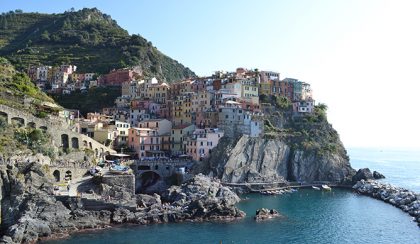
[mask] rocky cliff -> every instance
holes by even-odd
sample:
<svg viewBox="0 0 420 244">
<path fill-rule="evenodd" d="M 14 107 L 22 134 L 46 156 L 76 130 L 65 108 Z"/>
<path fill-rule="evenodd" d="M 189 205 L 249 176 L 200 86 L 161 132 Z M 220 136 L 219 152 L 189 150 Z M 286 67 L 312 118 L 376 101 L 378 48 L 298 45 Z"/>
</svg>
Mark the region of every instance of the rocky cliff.
<svg viewBox="0 0 420 244">
<path fill-rule="evenodd" d="M 213 150 L 210 158 L 197 166 L 196 171 L 216 176 L 226 182 L 234 183 L 251 182 L 280 182 L 285 180 L 290 181 L 304 182 L 325 181 L 345 183 L 350 183 L 355 172 L 350 165 L 346 150 L 340 140 L 338 134 L 328 122 L 326 116 L 326 106 L 318 106 L 313 114 L 297 115 L 290 112 L 290 108 L 278 104 L 277 98 L 272 98 L 274 102 L 271 107 L 267 104 L 264 118 L 265 124 L 264 135 L 255 139 L 245 135 L 234 138 L 222 138 L 218 146 Z"/>
<path fill-rule="evenodd" d="M 285 141 L 280 139 L 252 138 L 245 135 L 238 140 L 226 139 L 222 143 L 223 146 L 216 149 L 208 162 L 205 172 L 210 173 L 227 182 L 237 183 L 238 182 L 279 182 L 283 180 L 305 182 L 321 181 L 342 182 L 347 182 L 354 173 L 346 156 L 336 152 L 325 153 L 321 155 L 315 151 L 308 151 L 291 148 Z"/>
</svg>

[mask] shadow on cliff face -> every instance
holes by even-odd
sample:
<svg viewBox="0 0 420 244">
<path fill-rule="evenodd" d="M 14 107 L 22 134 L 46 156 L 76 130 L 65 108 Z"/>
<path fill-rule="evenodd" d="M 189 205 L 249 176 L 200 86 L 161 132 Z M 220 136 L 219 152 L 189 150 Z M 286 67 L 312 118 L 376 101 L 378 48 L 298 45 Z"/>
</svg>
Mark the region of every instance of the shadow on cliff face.
<svg viewBox="0 0 420 244">
<path fill-rule="evenodd" d="M 156 190 L 158 190 L 159 186 L 163 183 L 163 181 L 160 175 L 155 172 L 151 171 L 148 171 L 136 177 L 136 193 L 140 193 L 153 192 Z"/>
</svg>

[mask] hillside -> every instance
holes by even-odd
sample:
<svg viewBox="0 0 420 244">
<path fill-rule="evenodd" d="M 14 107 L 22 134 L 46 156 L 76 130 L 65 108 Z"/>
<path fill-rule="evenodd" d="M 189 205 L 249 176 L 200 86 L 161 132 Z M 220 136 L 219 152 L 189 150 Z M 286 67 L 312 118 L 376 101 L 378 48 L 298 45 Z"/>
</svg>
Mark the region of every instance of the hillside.
<svg viewBox="0 0 420 244">
<path fill-rule="evenodd" d="M 17 68 L 22 70 L 33 64 L 57 65 L 65 63 L 75 64 L 80 72 L 108 73 L 111 69 L 132 66 L 140 66 L 145 76 L 153 76 L 168 81 L 172 81 L 195 75 L 191 70 L 157 50 L 151 43 L 139 35 L 129 35 L 127 31 L 122 28 L 108 15 L 101 13 L 97 8 L 89 9 L 85 8 L 79 11 L 56 14 L 24 13 L 19 11 L 4 13 L 0 16 L 0 55 L 9 59 Z"/>
<path fill-rule="evenodd" d="M 39 117 L 42 117 L 46 115 L 45 113 L 56 112 L 62 108 L 55 104 L 53 99 L 38 89 L 38 87 L 30 81 L 29 77 L 24 73 L 16 71 L 15 67 L 6 59 L 0 56 L 0 103 L 11 107 L 27 111 Z"/>
</svg>

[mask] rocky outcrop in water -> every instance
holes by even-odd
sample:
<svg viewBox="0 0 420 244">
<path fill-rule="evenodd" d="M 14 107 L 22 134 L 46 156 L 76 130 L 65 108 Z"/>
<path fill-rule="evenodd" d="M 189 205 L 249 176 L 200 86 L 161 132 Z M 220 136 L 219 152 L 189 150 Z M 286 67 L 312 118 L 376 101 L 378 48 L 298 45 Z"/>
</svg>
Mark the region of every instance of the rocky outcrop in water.
<svg viewBox="0 0 420 244">
<path fill-rule="evenodd" d="M 384 175 L 376 171 L 373 171 L 373 175 L 374 179 L 383 179 L 386 177 Z"/>
<path fill-rule="evenodd" d="M 389 184 L 380 183 L 376 181 L 368 180 L 370 181 L 361 180 L 356 183 L 353 187 L 354 190 L 361 194 L 367 195 L 377 199 L 381 200 L 401 209 L 403 211 L 408 213 L 415 218 L 415 220 L 420 227 L 420 194 L 408 190 L 403 188 L 393 186 Z"/>
<path fill-rule="evenodd" d="M 205 176 L 201 175 L 196 176 L 190 181 L 180 186 L 173 186 L 165 193 L 163 199 L 158 195 L 136 195 L 133 200 L 138 206 L 125 205 L 118 201 L 114 203 L 113 200 L 107 200 L 64 197 L 57 197 L 53 195 L 53 185 L 44 172 L 43 168 L 40 164 L 23 162 L 12 165 L 0 165 L 1 233 L 2 237 L 0 241 L 4 243 L 20 243 L 35 242 L 41 238 L 66 236 L 70 233 L 86 229 L 95 229 L 108 227 L 112 224 L 129 223 L 143 224 L 188 221 L 223 220 L 230 220 L 244 217 L 245 214 L 233 205 L 239 201 L 239 197 L 227 188 Z M 87 203 L 96 208 L 96 210 L 88 210 Z M 114 189 L 108 189 L 111 193 Z"/>
<path fill-rule="evenodd" d="M 284 141 L 280 139 L 252 138 L 245 135 L 236 140 L 226 138 L 222 142 L 221 146 L 213 150 L 211 158 L 197 171 L 203 171 L 218 177 L 223 181 L 232 183 L 247 182 L 279 182 L 287 180 L 292 181 L 308 182 L 319 181 L 344 182 L 350 182 L 351 177 L 355 172 L 351 167 L 347 156 L 340 153 L 328 153 L 320 154 L 315 151 L 308 151 L 293 149 Z"/>
<path fill-rule="evenodd" d="M 360 168 L 352 178 L 352 182 L 355 183 L 362 180 L 363 180 L 382 179 L 386 177 L 382 174 L 376 171 L 373 171 L 373 174 L 369 168 L 362 168 L 361 170 Z"/>
<path fill-rule="evenodd" d="M 369 168 L 360 168 L 352 178 L 352 181 L 355 183 L 362 180 L 369 180 L 374 179 L 373 175 Z"/>
<path fill-rule="evenodd" d="M 256 212 L 256 216 L 255 214 L 254 219 L 257 221 L 261 221 L 276 218 L 281 216 L 277 210 L 273 209 L 270 210 L 265 208 L 261 208 L 263 209 L 258 209 Z"/>
</svg>

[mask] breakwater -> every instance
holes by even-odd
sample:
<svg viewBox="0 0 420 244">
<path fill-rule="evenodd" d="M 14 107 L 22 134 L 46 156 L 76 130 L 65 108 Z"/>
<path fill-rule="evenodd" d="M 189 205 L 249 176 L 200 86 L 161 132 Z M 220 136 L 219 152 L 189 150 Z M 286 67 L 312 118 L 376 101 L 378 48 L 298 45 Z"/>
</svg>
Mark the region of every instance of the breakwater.
<svg viewBox="0 0 420 244">
<path fill-rule="evenodd" d="M 400 187 L 396 187 L 390 184 L 386 184 L 371 180 L 368 181 L 362 180 L 356 183 L 353 187 L 354 190 L 359 193 L 365 195 L 378 199 L 397 207 L 411 215 L 420 227 L 420 194 L 414 192 Z"/>
</svg>

